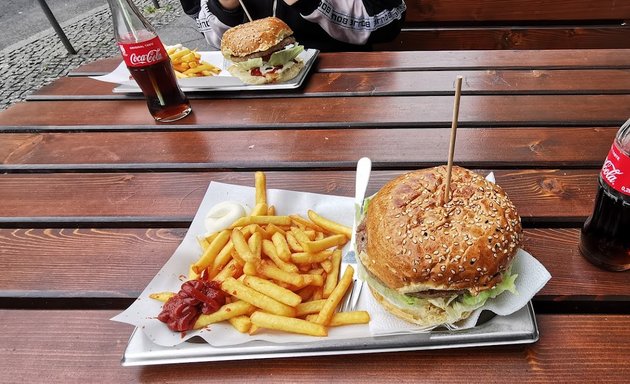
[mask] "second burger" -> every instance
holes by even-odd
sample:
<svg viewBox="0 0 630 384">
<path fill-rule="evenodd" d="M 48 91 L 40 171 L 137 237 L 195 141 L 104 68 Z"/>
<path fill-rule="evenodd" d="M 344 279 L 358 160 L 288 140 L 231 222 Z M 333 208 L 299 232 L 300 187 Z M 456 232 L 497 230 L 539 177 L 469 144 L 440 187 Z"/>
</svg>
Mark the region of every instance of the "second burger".
<svg viewBox="0 0 630 384">
<path fill-rule="evenodd" d="M 224 33 L 221 43 L 221 51 L 224 57 L 234 63 L 227 69 L 231 74 L 247 84 L 263 84 L 287 81 L 296 77 L 304 66 L 303 62 L 298 56 L 305 48 L 296 42 L 291 29 L 286 23 L 275 17 L 268 17 L 239 25 L 228 30 Z"/>
<path fill-rule="evenodd" d="M 456 322 L 466 318 L 489 299 L 507 291 L 515 292 L 516 274 L 511 273 L 511 266 L 523 235 L 520 219 L 513 204 L 502 189 L 482 176 L 460 167 L 453 167 L 450 187 L 452 197 L 448 203 L 443 203 L 447 171 L 445 165 L 406 173 L 390 181 L 373 197 L 364 204 L 366 213 L 357 229 L 358 268 L 374 297 L 387 311 L 409 322 L 429 327 Z"/>
</svg>

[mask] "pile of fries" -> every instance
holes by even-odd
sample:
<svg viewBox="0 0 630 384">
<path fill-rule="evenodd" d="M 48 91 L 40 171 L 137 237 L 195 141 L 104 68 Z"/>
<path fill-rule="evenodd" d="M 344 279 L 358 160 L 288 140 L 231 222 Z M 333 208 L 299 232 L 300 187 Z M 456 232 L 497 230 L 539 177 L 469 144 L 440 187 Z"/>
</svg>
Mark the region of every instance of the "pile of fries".
<svg viewBox="0 0 630 384">
<path fill-rule="evenodd" d="M 350 324 L 364 324 L 371 320 L 367 311 L 335 312 L 353 281 L 353 268 L 349 265 L 339 279 L 342 255 L 341 249 L 351 238 L 351 228 L 325 218 L 312 210 L 308 211 L 309 220 L 299 215 L 277 216 L 273 206 L 266 202 L 266 175 L 261 172 L 255 172 L 256 204 L 250 215 L 236 220 L 229 228 L 197 239 L 204 251 L 199 259 L 190 266 L 189 279 L 196 279 L 204 272 L 213 280 L 221 283 L 221 288 L 228 296 L 227 303 L 214 313 L 206 315 L 200 315 L 193 328 L 200 329 L 217 322 L 228 321 L 239 332 L 253 334 L 264 328 L 315 336 L 328 336 L 328 327 Z M 174 293 L 157 293 L 150 297 L 164 301 Z"/>
<path fill-rule="evenodd" d="M 165 47 L 170 58 L 177 78 L 182 78 L 208 76 L 216 75 L 220 73 L 221 69 L 211 64 L 201 60 L 201 55 L 194 50 L 184 47 L 180 44 Z"/>
</svg>

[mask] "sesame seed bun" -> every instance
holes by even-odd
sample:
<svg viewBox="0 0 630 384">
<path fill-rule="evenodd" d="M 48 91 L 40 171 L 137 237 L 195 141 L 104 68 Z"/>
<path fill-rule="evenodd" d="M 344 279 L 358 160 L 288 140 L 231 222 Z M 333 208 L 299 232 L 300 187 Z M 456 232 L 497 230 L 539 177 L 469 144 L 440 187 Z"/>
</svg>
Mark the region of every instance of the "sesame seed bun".
<svg viewBox="0 0 630 384">
<path fill-rule="evenodd" d="M 252 58 L 251 54 L 260 53 L 265 53 L 270 54 L 290 43 L 287 39 L 294 34 L 291 28 L 283 21 L 275 17 L 266 17 L 268 18 L 259 19 L 230 28 L 223 34 L 221 44 L 221 53 L 227 58 L 233 61 L 243 60 L 247 58 Z"/>
<path fill-rule="evenodd" d="M 522 227 L 516 209 L 501 187 L 488 181 L 482 176 L 460 167 L 453 166 L 451 181 L 451 199 L 446 205 L 442 204 L 445 187 L 447 170 L 445 165 L 406 173 L 388 182 L 369 202 L 366 215 L 357 232 L 357 248 L 360 261 L 369 275 L 378 280 L 380 284 L 401 294 L 422 298 L 444 297 L 466 293 L 475 295 L 500 283 L 516 253 L 522 237 Z M 403 316 L 390 308 L 394 303 L 389 301 L 385 308 L 409 321 L 424 324 L 417 312 Z M 376 298 L 383 303 L 382 297 Z"/>
</svg>

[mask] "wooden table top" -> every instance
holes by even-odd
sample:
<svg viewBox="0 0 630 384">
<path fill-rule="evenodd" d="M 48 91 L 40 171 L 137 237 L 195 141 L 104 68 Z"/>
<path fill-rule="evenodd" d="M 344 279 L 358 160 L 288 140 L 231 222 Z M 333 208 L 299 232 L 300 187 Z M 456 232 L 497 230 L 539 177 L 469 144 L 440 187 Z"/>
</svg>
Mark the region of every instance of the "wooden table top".
<svg viewBox="0 0 630 384">
<path fill-rule="evenodd" d="M 113 86 L 86 77 L 111 71 L 121 60 L 117 58 L 90 63 L 0 113 L 0 319 L 0 382 L 102 382 L 359 382 L 627 382 L 630 372 L 630 273 L 603 272 L 583 259 L 577 249 L 580 226 L 592 210 L 598 173 L 619 126 L 630 116 L 630 50 L 566 50 L 558 51 L 492 51 L 351 53 L 321 54 L 303 88 L 291 91 L 190 93 L 194 114 L 173 124 L 157 124 L 151 117 L 141 96 L 112 93 Z M 269 187 L 348 196 L 353 196 L 355 162 L 364 155 L 373 159 L 373 175 L 367 193 L 375 193 L 386 181 L 408 170 L 442 164 L 446 162 L 455 76 L 464 75 L 455 163 L 482 172 L 492 171 L 517 206 L 525 228 L 524 248 L 542 262 L 553 277 L 533 300 L 541 338 L 535 344 L 391 353 L 202 363 L 123 368 L 119 362 L 133 327 L 107 320 L 127 307 L 159 270 L 183 238 L 210 180 L 252 186 L 254 170 L 265 170 Z"/>
</svg>

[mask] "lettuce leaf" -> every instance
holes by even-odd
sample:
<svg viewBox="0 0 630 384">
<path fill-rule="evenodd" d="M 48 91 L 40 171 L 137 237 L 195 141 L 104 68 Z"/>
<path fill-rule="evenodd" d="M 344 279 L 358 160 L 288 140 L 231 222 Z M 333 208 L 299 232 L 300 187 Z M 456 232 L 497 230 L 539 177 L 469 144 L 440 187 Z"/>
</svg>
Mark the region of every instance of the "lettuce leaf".
<svg viewBox="0 0 630 384">
<path fill-rule="evenodd" d="M 394 304 L 402 309 L 407 308 L 411 310 L 426 305 L 427 302 L 446 311 L 450 319 L 460 319 L 463 314 L 471 312 L 483 306 L 488 299 L 494 298 L 507 291 L 513 294 L 517 294 L 515 283 L 518 274 L 512 274 L 511 269 L 505 272 L 501 283 L 497 284 L 494 288 L 480 292 L 478 295 L 474 296 L 469 293 L 442 298 L 436 298 L 428 299 L 415 297 L 403 294 L 382 284 L 382 282 L 365 270 L 361 262 L 357 262 L 357 268 L 360 278 L 367 282 L 374 289 L 380 294 Z"/>
<path fill-rule="evenodd" d="M 464 294 L 460 300 L 463 305 L 470 306 L 475 306 L 480 303 L 484 303 L 488 299 L 494 298 L 505 291 L 509 291 L 513 294 L 517 294 L 515 284 L 515 280 L 518 274 L 511 274 L 510 271 L 503 278 L 502 282 L 496 285 L 494 288 L 480 292 L 476 297 L 468 293 Z"/>
<path fill-rule="evenodd" d="M 504 273 L 503 279 L 501 283 L 497 284 L 494 288 L 480 292 L 478 295 L 474 296 L 469 293 L 462 294 L 445 309 L 449 315 L 458 318 L 464 313 L 471 312 L 483 306 L 487 300 L 492 299 L 507 291 L 513 294 L 518 294 L 516 289 L 515 282 L 518 274 L 512 274 L 510 269 Z"/>
<path fill-rule="evenodd" d="M 250 59 L 246 61 L 236 63 L 234 64 L 244 70 L 249 70 L 253 68 L 260 67 L 264 64 L 262 58 L 253 58 L 255 59 Z"/>
<path fill-rule="evenodd" d="M 283 65 L 292 60 L 300 54 L 304 49 L 304 47 L 298 44 L 292 46 L 288 46 L 281 50 L 273 53 L 270 57 L 269 61 L 269 65 L 276 66 Z"/>
</svg>

